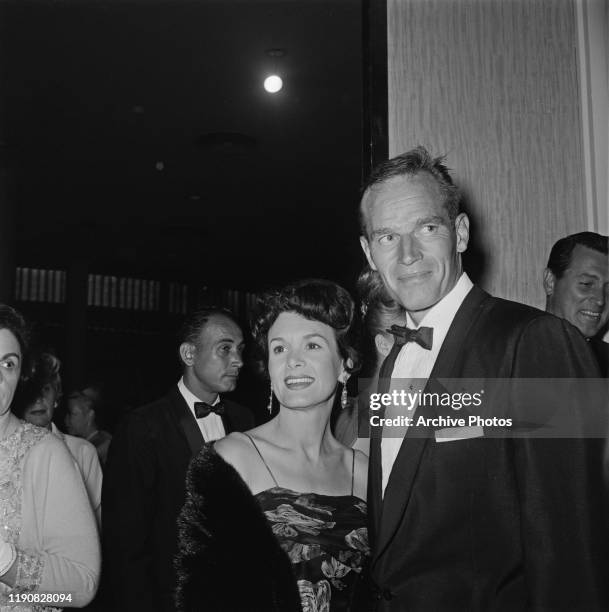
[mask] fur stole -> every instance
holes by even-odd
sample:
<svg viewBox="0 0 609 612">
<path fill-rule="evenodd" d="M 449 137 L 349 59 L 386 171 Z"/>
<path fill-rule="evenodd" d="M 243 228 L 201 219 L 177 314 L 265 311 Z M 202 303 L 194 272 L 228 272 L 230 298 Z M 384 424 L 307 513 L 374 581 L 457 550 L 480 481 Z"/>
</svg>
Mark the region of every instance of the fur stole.
<svg viewBox="0 0 609 612">
<path fill-rule="evenodd" d="M 289 558 L 281 548 L 257 501 L 236 470 L 218 455 L 211 444 L 207 444 L 190 464 L 186 481 L 187 494 L 186 501 L 178 520 L 179 538 L 176 565 L 178 580 L 176 595 L 177 611 L 184 612 L 206 610 L 210 612 L 301 612 L 300 598 Z"/>
</svg>

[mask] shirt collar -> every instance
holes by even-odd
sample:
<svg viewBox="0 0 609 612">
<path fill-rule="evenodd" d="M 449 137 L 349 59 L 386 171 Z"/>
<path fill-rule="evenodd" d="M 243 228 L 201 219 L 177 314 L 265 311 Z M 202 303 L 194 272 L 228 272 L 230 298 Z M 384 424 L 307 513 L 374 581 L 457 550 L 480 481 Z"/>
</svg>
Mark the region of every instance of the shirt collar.
<svg viewBox="0 0 609 612">
<path fill-rule="evenodd" d="M 456 284 L 447 295 L 446 295 L 426 313 L 421 322 L 417 326 L 407 312 L 406 318 L 407 320 L 407 326 L 417 330 L 420 326 L 433 327 L 434 331 L 434 347 L 436 344 L 436 339 L 444 338 L 457 312 L 468 293 L 473 287 L 473 283 L 465 272 L 463 272 Z"/>
<path fill-rule="evenodd" d="M 201 402 L 202 400 L 193 394 L 186 386 L 183 377 L 181 377 L 177 385 L 180 392 L 186 401 L 191 411 L 194 411 L 194 404 L 197 402 Z M 220 397 L 221 396 L 217 395 L 216 400 L 210 404 L 213 406 L 220 402 Z"/>
</svg>

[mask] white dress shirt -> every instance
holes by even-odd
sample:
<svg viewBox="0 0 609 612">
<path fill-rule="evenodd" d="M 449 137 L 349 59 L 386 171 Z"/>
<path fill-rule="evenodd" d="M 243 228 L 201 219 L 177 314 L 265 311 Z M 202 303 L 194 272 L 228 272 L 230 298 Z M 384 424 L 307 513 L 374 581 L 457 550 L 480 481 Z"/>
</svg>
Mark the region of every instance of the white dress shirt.
<svg viewBox="0 0 609 612">
<path fill-rule="evenodd" d="M 226 434 L 221 417 L 212 411 L 205 417 L 197 419 L 194 407 L 195 402 L 202 401 L 189 390 L 184 383 L 183 377 L 178 383 L 178 389 L 185 400 L 190 410 L 193 415 L 206 443 L 217 440 L 226 436 Z M 217 405 L 220 401 L 219 394 L 216 399 L 211 405 Z"/>
<path fill-rule="evenodd" d="M 417 329 L 422 326 L 433 328 L 433 341 L 431 350 L 425 349 L 415 342 L 409 342 L 403 346 L 396 360 L 391 379 L 418 379 L 419 386 L 429 378 L 445 338 L 455 316 L 463 301 L 474 285 L 464 272 L 451 291 L 427 312 L 423 319 L 417 326 L 407 312 L 407 326 L 412 329 Z M 382 464 L 382 486 L 383 496 L 394 463 L 398 454 L 406 433 L 405 427 L 399 431 L 404 435 L 397 437 L 395 428 L 385 427 L 381 442 Z M 396 416 L 404 413 L 404 409 L 390 405 L 385 412 L 386 417 Z M 416 408 L 416 403 L 409 412 L 409 416 L 413 415 Z M 397 385 L 396 388 L 403 388 L 403 385 Z"/>
</svg>

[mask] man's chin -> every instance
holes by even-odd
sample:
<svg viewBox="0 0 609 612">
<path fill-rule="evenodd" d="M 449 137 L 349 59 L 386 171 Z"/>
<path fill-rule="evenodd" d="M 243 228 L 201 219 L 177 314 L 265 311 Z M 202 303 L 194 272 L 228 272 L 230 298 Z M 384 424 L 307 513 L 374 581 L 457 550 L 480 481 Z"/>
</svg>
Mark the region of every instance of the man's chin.
<svg viewBox="0 0 609 612">
<path fill-rule="evenodd" d="M 236 378 L 233 380 L 225 380 L 221 390 L 218 391 L 221 393 L 225 393 L 230 392 L 235 390 L 237 385 L 237 380 Z"/>
<path fill-rule="evenodd" d="M 413 295 L 401 295 L 398 300 L 401 305 L 405 308 L 407 312 L 411 313 L 415 313 L 419 312 L 423 314 L 433 306 L 438 301 L 431 298 L 426 298 L 422 297 L 418 299 L 413 299 Z"/>
<path fill-rule="evenodd" d="M 582 335 L 587 338 L 592 338 L 596 336 L 599 332 L 600 331 L 600 327 L 596 326 L 583 326 L 579 325 L 581 326 L 577 326 Z"/>
<path fill-rule="evenodd" d="M 577 327 L 582 334 L 587 338 L 591 338 L 595 336 L 599 333 L 603 326 L 598 322 L 585 320 L 584 316 L 580 316 L 582 317 L 578 317 L 576 321 L 571 321 L 575 327 Z"/>
</svg>

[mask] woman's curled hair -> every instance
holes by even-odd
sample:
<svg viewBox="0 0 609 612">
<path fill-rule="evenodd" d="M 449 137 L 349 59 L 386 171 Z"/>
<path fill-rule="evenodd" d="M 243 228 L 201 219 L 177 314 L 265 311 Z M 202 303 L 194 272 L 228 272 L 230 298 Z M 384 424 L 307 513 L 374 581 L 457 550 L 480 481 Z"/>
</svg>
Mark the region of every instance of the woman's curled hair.
<svg viewBox="0 0 609 612">
<path fill-rule="evenodd" d="M 261 371 L 268 377 L 268 332 L 280 314 L 286 312 L 296 313 L 307 319 L 321 322 L 335 329 L 338 351 L 345 364 L 345 370 L 352 373 L 359 369 L 359 354 L 355 347 L 354 330 L 354 303 L 349 293 L 336 283 L 322 279 L 307 279 L 290 284 L 278 290 L 272 290 L 264 293 L 258 297 L 253 319 L 252 329 L 257 351 L 257 361 Z"/>
</svg>

